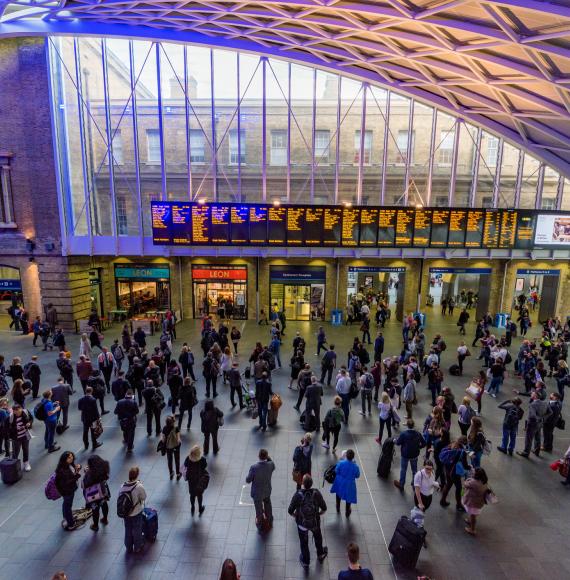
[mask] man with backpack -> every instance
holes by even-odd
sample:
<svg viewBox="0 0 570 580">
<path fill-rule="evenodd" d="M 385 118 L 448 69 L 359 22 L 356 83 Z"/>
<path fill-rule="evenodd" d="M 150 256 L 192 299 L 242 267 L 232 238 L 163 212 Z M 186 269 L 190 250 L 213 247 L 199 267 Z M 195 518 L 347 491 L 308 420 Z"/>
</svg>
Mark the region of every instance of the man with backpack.
<svg viewBox="0 0 570 580">
<path fill-rule="evenodd" d="M 297 525 L 300 542 L 301 553 L 299 559 L 301 565 L 306 571 L 310 563 L 309 540 L 309 531 L 313 534 L 317 555 L 319 562 L 323 562 L 328 553 L 328 548 L 324 546 L 320 526 L 320 516 L 326 512 L 327 506 L 321 494 L 317 489 L 313 489 L 313 480 L 310 475 L 305 474 L 302 481 L 302 489 L 295 492 L 291 500 L 288 510 L 289 515 L 294 517 Z"/>
<path fill-rule="evenodd" d="M 68 429 L 68 418 L 70 402 L 70 397 L 73 392 L 70 385 L 66 383 L 62 377 L 60 377 L 56 385 L 52 389 L 52 399 L 58 403 L 61 409 L 62 421 L 62 432 Z"/>
<path fill-rule="evenodd" d="M 362 369 L 362 373 L 358 380 L 358 384 L 361 395 L 361 411 L 358 413 L 364 416 L 366 415 L 366 407 L 368 407 L 368 415 L 371 415 L 372 394 L 374 387 L 374 378 L 365 365 Z"/>
<path fill-rule="evenodd" d="M 297 402 L 293 409 L 300 411 L 300 405 L 305 395 L 307 387 L 311 384 L 311 380 L 312 372 L 309 364 L 307 363 L 303 369 L 300 372 L 298 376 L 298 382 L 299 392 Z"/>
<path fill-rule="evenodd" d="M 133 450 L 135 430 L 139 408 L 134 398 L 134 393 L 130 388 L 123 399 L 117 403 L 114 413 L 117 417 L 123 434 L 124 441 L 127 446 L 127 451 L 129 454 Z"/>
<path fill-rule="evenodd" d="M 65 352 L 59 352 L 59 357 L 56 364 L 59 371 L 59 373 L 66 383 L 70 385 L 73 392 L 73 367 L 70 361 L 67 357 Z"/>
<path fill-rule="evenodd" d="M 105 385 L 108 394 L 110 392 L 110 382 L 113 370 L 115 364 L 115 360 L 113 354 L 108 351 L 107 347 L 103 346 L 102 351 L 98 356 L 97 360 L 98 362 L 98 367 L 104 377 Z"/>
<path fill-rule="evenodd" d="M 327 386 L 331 387 L 332 375 L 333 371 L 336 366 L 337 355 L 335 351 L 335 344 L 330 344 L 328 352 L 326 351 L 321 361 L 321 374 L 320 383 L 325 384 L 325 376 L 327 379 Z"/>
<path fill-rule="evenodd" d="M 210 350 L 206 356 L 203 362 L 203 375 L 205 379 L 206 385 L 206 398 L 210 398 L 210 390 L 212 387 L 213 393 L 213 397 L 217 397 L 217 381 L 220 369 L 219 365 L 215 358 Z"/>
<path fill-rule="evenodd" d="M 54 440 L 58 416 L 61 407 L 57 404 L 52 403 L 52 390 L 47 390 L 43 392 L 41 401 L 35 406 L 34 413 L 36 419 L 44 422 L 45 428 L 45 433 L 44 437 L 45 447 L 48 451 L 48 453 L 52 453 L 60 449 L 60 447 L 56 445 Z"/>
<path fill-rule="evenodd" d="M 124 520 L 125 533 L 124 538 L 124 542 L 127 553 L 137 553 L 141 551 L 144 545 L 143 526 L 143 515 L 144 503 L 146 499 L 146 492 L 142 484 L 139 480 L 139 467 L 132 467 L 129 471 L 129 477 L 128 481 L 124 483 L 120 490 L 117 500 L 117 515 Z"/>
<path fill-rule="evenodd" d="M 155 422 L 155 431 L 157 438 L 161 433 L 161 413 L 163 408 L 165 407 L 164 396 L 159 388 L 155 387 L 153 383 L 149 379 L 146 386 L 142 391 L 142 395 L 145 402 L 145 409 L 147 424 L 147 433 L 150 438 L 152 431 L 152 421 L 154 416 Z"/>
<path fill-rule="evenodd" d="M 101 416 L 106 414 L 110 411 L 106 411 L 104 407 L 104 400 L 106 392 L 105 388 L 105 384 L 103 379 L 99 370 L 96 369 L 92 371 L 92 374 L 87 383 L 92 389 L 93 395 L 99 402 L 101 410 Z"/>
<path fill-rule="evenodd" d="M 88 386 L 85 391 L 85 395 L 78 400 L 78 409 L 81 413 L 81 419 L 83 427 L 83 440 L 86 452 L 89 448 L 89 432 L 91 435 L 92 447 L 93 451 L 102 445 L 102 443 L 97 442 L 93 428 L 93 424 L 100 418 L 100 415 L 97 406 L 97 402 L 92 392 L 92 388 Z"/>
<path fill-rule="evenodd" d="M 39 391 L 40 386 L 40 382 L 41 370 L 37 362 L 38 357 L 34 355 L 28 363 L 24 366 L 23 373 L 24 379 L 29 380 L 31 383 L 32 395 L 34 399 L 37 399 Z"/>
<path fill-rule="evenodd" d="M 115 339 L 113 344 L 111 347 L 111 351 L 117 371 L 121 371 L 122 364 L 125 358 L 125 353 L 123 347 L 119 343 L 118 339 Z"/>
<path fill-rule="evenodd" d="M 401 446 L 401 456 L 400 479 L 393 482 L 398 489 L 403 492 L 405 489 L 405 483 L 408 464 L 411 464 L 412 474 L 412 490 L 413 488 L 413 482 L 417 469 L 418 458 L 420 454 L 420 450 L 426 446 L 425 440 L 421 433 L 414 429 L 415 425 L 411 418 L 406 421 L 407 430 L 401 433 L 394 444 Z"/>
<path fill-rule="evenodd" d="M 267 428 L 267 417 L 271 395 L 273 394 L 271 382 L 267 373 L 264 372 L 261 379 L 255 381 L 255 396 L 258 406 L 259 426 L 258 428 L 265 432 Z"/>
<path fill-rule="evenodd" d="M 503 453 L 507 453 L 512 456 L 515 448 L 518 425 L 524 414 L 523 408 L 521 408 L 522 400 L 517 397 L 511 400 L 508 400 L 500 404 L 497 408 L 504 410 L 505 414 L 503 422 L 503 434 L 501 446 L 497 446 L 498 450 Z"/>
</svg>

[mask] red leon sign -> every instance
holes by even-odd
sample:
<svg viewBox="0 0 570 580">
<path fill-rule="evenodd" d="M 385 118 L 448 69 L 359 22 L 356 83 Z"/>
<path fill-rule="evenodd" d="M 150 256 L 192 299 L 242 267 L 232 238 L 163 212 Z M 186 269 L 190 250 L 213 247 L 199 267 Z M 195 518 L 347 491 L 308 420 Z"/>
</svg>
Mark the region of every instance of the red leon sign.
<svg viewBox="0 0 570 580">
<path fill-rule="evenodd" d="M 200 268 L 192 269 L 192 275 L 193 279 L 225 280 L 247 280 L 247 269 L 229 269 L 207 268 L 202 269 Z"/>
</svg>

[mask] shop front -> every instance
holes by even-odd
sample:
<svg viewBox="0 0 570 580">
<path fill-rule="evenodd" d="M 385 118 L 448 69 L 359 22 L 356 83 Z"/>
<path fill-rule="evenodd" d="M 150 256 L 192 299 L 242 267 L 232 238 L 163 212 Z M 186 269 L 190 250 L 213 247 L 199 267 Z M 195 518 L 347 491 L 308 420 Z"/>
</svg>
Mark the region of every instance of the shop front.
<svg viewBox="0 0 570 580">
<path fill-rule="evenodd" d="M 115 264 L 115 273 L 117 307 L 116 311 L 111 311 L 111 318 L 131 318 L 143 315 L 153 315 L 160 314 L 171 308 L 170 273 L 169 264 L 156 264 Z"/>
<path fill-rule="evenodd" d="M 360 266 L 348 266 L 347 293 L 346 305 L 352 302 L 357 304 L 366 298 L 370 303 L 375 304 L 382 301 L 395 315 L 397 320 L 402 320 L 404 304 L 405 279 L 406 269 L 402 267 Z"/>
<path fill-rule="evenodd" d="M 19 269 L 8 266 L 0 265 L 0 328 L 6 329 L 12 321 L 9 311 L 13 308 L 24 307 L 23 301 L 22 288 Z"/>
<path fill-rule="evenodd" d="M 96 312 L 101 317 L 105 316 L 104 311 L 101 273 L 101 269 L 97 268 L 89 271 L 90 298 L 91 302 L 91 310 Z"/>
<path fill-rule="evenodd" d="M 308 321 L 313 320 L 325 320 L 325 314 L 326 266 L 297 266 L 293 265 L 283 266 L 270 266 L 270 292 L 271 312 L 283 311 L 288 320 Z"/>
<path fill-rule="evenodd" d="M 246 265 L 223 265 L 193 264 L 191 270 L 193 294 L 193 317 L 198 318 L 206 314 L 216 314 L 223 318 L 247 320 L 247 279 L 248 271 Z"/>
<path fill-rule="evenodd" d="M 476 319 L 482 318 L 489 311 L 491 279 L 492 268 L 447 268 L 429 268 L 429 292 L 428 305 L 439 307 L 444 299 L 448 303 L 453 298 L 454 308 L 461 309 L 474 310 Z"/>
<path fill-rule="evenodd" d="M 516 320 L 519 315 L 515 312 L 519 310 L 521 305 L 526 305 L 529 311 L 530 317 L 533 323 L 546 320 L 551 317 L 555 316 L 560 276 L 560 269 L 517 269 L 513 302 L 512 306 L 511 315 Z"/>
</svg>

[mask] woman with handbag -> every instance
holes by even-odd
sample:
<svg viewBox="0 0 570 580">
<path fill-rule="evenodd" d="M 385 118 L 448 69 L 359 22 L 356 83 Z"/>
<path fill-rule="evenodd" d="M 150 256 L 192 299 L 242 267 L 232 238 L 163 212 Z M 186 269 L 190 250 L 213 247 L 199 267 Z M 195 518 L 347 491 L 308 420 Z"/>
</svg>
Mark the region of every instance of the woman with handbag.
<svg viewBox="0 0 570 580">
<path fill-rule="evenodd" d="M 175 464 L 177 481 L 179 481 L 182 476 L 180 469 L 180 457 L 181 439 L 179 427 L 176 424 L 175 416 L 171 415 L 166 418 L 165 426 L 163 427 L 161 435 L 161 442 L 163 445 L 166 453 L 170 477 L 170 481 L 174 478 L 173 463 L 173 458 Z"/>
<path fill-rule="evenodd" d="M 301 485 L 304 475 L 311 474 L 312 466 L 312 454 L 313 450 L 312 437 L 312 433 L 306 433 L 301 440 L 299 445 L 295 448 L 293 456 L 293 466 L 292 477 L 296 484 L 297 490 L 301 490 Z"/>
<path fill-rule="evenodd" d="M 207 461 L 202 455 L 202 450 L 199 445 L 195 445 L 191 449 L 189 454 L 184 463 L 184 477 L 188 481 L 192 516 L 195 514 L 195 504 L 197 498 L 200 517 L 206 508 L 203 504 L 203 494 L 209 483 L 209 474 L 207 470 Z"/>
<path fill-rule="evenodd" d="M 82 481 L 83 494 L 86 501 L 86 506 L 92 510 L 93 523 L 90 527 L 91 530 L 98 531 L 100 511 L 102 511 L 101 523 L 107 526 L 109 509 L 108 502 L 110 498 L 110 492 L 108 486 L 108 481 L 110 477 L 110 463 L 97 455 L 91 455 L 84 470 L 85 474 Z"/>
<path fill-rule="evenodd" d="M 482 468 L 479 467 L 474 470 L 473 476 L 466 479 L 464 485 L 465 491 L 462 502 L 465 509 L 469 517 L 465 519 L 466 526 L 465 531 L 472 536 L 476 535 L 476 521 L 486 503 L 496 503 L 496 499 L 493 493 L 488 486 L 488 479 L 486 473 Z"/>
</svg>

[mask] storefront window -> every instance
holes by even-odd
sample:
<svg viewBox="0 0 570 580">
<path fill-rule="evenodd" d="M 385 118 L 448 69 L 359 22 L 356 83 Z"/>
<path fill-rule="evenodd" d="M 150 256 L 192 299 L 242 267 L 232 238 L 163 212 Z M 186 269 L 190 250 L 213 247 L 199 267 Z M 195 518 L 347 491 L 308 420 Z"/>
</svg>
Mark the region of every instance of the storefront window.
<svg viewBox="0 0 570 580">
<path fill-rule="evenodd" d="M 194 318 L 198 318 L 204 315 L 216 315 L 221 318 L 236 319 L 247 319 L 247 266 L 224 266 L 200 264 L 192 266 Z"/>
<path fill-rule="evenodd" d="M 115 265 L 115 271 L 117 302 L 117 309 L 126 311 L 126 316 L 130 318 L 142 315 L 151 315 L 163 312 L 170 309 L 170 274 L 168 265 L 156 265 Z"/>
</svg>

